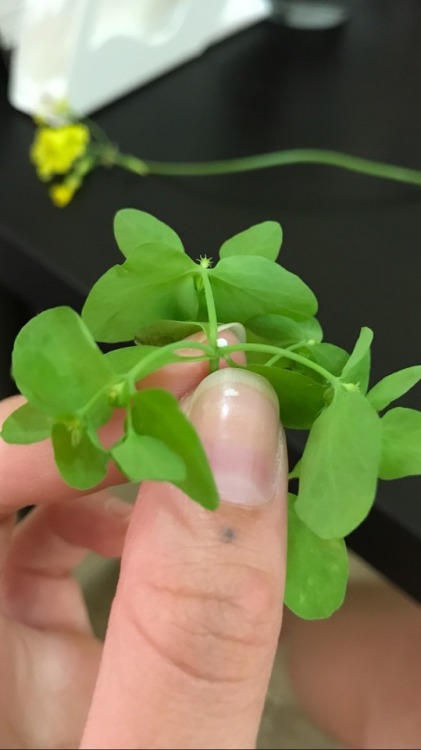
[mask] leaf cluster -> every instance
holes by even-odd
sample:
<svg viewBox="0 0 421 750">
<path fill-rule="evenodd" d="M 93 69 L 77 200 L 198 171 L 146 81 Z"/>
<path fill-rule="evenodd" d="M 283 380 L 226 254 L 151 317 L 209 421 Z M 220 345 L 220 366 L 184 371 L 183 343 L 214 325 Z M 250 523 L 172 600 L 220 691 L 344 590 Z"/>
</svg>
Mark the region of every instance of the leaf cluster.
<svg viewBox="0 0 421 750">
<path fill-rule="evenodd" d="M 195 262 L 188 256 L 178 235 L 154 216 L 129 208 L 117 213 L 113 230 L 125 261 L 108 270 L 93 286 L 80 317 L 67 306 L 48 310 L 33 318 L 18 334 L 13 351 L 12 370 L 17 386 L 28 401 L 5 421 L 1 435 L 6 442 L 25 444 L 51 438 L 58 470 L 67 484 L 82 490 L 93 488 L 105 478 L 111 460 L 132 481 L 152 480 L 170 482 L 208 509 L 216 509 L 219 499 L 212 472 L 198 436 L 172 395 L 161 389 L 137 389 L 137 382 L 165 365 L 191 360 L 208 360 L 212 370 L 223 360 L 232 367 L 234 351 L 247 353 L 246 369 L 265 377 L 277 393 L 281 421 L 286 428 L 310 431 L 302 458 L 289 476 L 298 480 L 298 492 L 288 497 L 288 554 L 286 604 L 295 613 L 306 618 L 326 618 L 342 604 L 347 582 L 347 558 L 344 538 L 364 520 L 374 503 L 378 478 L 388 480 L 421 473 L 421 412 L 397 407 L 381 413 L 421 380 L 421 365 L 390 374 L 369 390 L 372 331 L 364 326 L 351 353 L 324 341 L 317 315 L 317 299 L 306 283 L 277 262 L 283 234 L 277 222 L 265 221 L 227 240 L 219 250 L 219 261 L 213 266 L 207 257 Z M 247 342 L 221 348 L 218 344 L 217 326 L 236 321 L 246 326 Z M 104 446 L 103 427 L 124 409 L 124 425 L 117 441 L 109 447 Z M 206 343 L 189 342 L 188 354 L 179 342 L 202 329 Z M 97 342 L 123 345 L 104 355 Z"/>
</svg>

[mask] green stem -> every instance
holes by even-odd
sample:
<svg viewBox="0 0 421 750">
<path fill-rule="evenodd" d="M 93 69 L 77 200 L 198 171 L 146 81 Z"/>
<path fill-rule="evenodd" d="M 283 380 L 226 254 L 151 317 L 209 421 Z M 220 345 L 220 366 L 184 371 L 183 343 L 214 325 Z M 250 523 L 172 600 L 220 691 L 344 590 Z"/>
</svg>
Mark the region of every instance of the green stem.
<svg viewBox="0 0 421 750">
<path fill-rule="evenodd" d="M 265 363 L 265 366 L 270 367 L 274 365 L 277 361 L 283 357 L 283 354 L 279 354 L 279 353 L 275 355 L 269 360 Z"/>
<path fill-rule="evenodd" d="M 119 166 L 129 171 L 142 176 L 146 176 L 150 173 L 150 169 L 147 167 L 146 163 L 137 157 L 132 155 L 121 153 L 116 149 L 113 154 L 107 154 L 108 159 L 113 158 L 113 165 Z"/>
<path fill-rule="evenodd" d="M 272 366 L 280 359 L 285 355 L 278 353 L 265 363 L 265 366 Z M 289 352 L 293 351 L 298 348 L 300 348 L 307 343 L 303 340 L 286 348 Z"/>
<path fill-rule="evenodd" d="M 333 375 L 323 367 L 301 355 L 286 349 L 270 345 L 262 344 L 245 344 L 231 345 L 226 347 L 222 350 L 224 355 L 240 351 L 247 352 L 258 352 L 278 355 L 299 363 L 320 374 L 336 388 L 340 382 L 339 378 Z"/>
<path fill-rule="evenodd" d="M 211 286 L 207 270 L 206 268 L 202 267 L 200 268 L 203 281 L 209 324 L 209 345 L 216 348 L 217 344 L 218 330 L 217 332 L 218 326 L 216 310 Z"/>
<path fill-rule="evenodd" d="M 95 121 L 87 117 L 83 120 L 90 130 L 92 135 L 100 146 L 102 145 L 108 148 L 115 148 L 115 144 L 111 140 L 103 128 L 100 127 Z"/>
<path fill-rule="evenodd" d="M 197 357 L 180 355 L 180 361 L 187 361 L 191 362 L 208 360 L 214 355 L 214 348 L 196 341 L 178 341 L 167 345 L 164 347 L 159 347 L 156 352 L 152 352 L 144 358 L 127 373 L 125 377 L 134 381 L 141 379 L 143 369 L 145 369 L 145 365 L 150 366 L 155 361 L 160 359 L 164 350 L 168 352 L 183 349 L 183 342 L 190 349 L 197 349 L 204 352 L 206 356 Z"/>
<path fill-rule="evenodd" d="M 209 344 L 213 351 L 217 352 L 218 326 L 217 316 L 214 299 L 207 268 L 203 266 L 200 266 L 201 276 L 202 277 L 208 316 L 209 326 Z M 210 361 L 210 368 L 212 372 L 218 369 L 219 361 L 219 356 L 213 356 Z"/>
<path fill-rule="evenodd" d="M 163 350 L 170 351 L 176 350 L 182 348 L 183 341 L 177 341 L 162 347 L 157 348 L 157 351 L 152 352 L 144 358 L 135 366 L 119 379 L 116 373 L 116 378 L 119 382 L 128 381 L 133 385 L 137 380 L 141 379 L 142 371 L 146 365 L 150 366 L 154 361 L 159 359 Z M 194 362 L 209 361 L 214 354 L 214 350 L 207 345 L 196 341 L 186 341 L 186 347 L 204 352 L 203 356 L 185 356 L 180 355 L 180 362 L 185 361 Z M 80 411 L 78 416 L 82 418 L 86 416 L 95 405 L 98 400 L 110 389 L 110 383 L 98 391 Z"/>
<path fill-rule="evenodd" d="M 219 160 L 208 162 L 167 162 L 142 160 L 129 154 L 115 153 L 115 164 L 143 176 L 150 174 L 170 176 L 199 176 L 237 173 L 274 167 L 301 164 L 327 165 L 370 176 L 385 179 L 421 186 L 421 170 L 412 169 L 325 149 L 302 148 L 304 149 L 291 149 L 239 158 Z"/>
</svg>

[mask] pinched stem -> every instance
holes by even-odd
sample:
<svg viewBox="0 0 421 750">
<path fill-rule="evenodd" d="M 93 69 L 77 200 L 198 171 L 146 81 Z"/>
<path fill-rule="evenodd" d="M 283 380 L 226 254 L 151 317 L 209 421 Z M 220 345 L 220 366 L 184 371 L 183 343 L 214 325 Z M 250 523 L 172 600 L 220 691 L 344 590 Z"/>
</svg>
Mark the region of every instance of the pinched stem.
<svg viewBox="0 0 421 750">
<path fill-rule="evenodd" d="M 174 342 L 163 347 L 159 347 L 144 358 L 128 372 L 119 379 L 116 373 L 116 380 L 120 382 L 125 381 L 130 384 L 130 387 L 134 387 L 135 383 L 142 378 L 142 370 L 145 370 L 145 364 L 148 370 L 156 359 L 158 363 L 157 369 L 159 369 L 159 360 L 162 359 L 162 351 L 165 350 L 169 352 L 183 349 L 183 343 L 190 349 L 196 349 L 204 354 L 200 356 L 180 355 L 180 362 L 185 361 L 194 362 L 209 361 L 214 355 L 215 347 L 213 348 L 206 344 L 199 342 L 186 340 L 185 342 L 181 341 Z M 79 412 L 79 416 L 83 418 L 93 409 L 97 402 L 109 390 L 110 386 L 109 384 L 99 390 Z"/>
<path fill-rule="evenodd" d="M 198 349 L 198 356 L 180 355 L 180 363 L 184 361 L 194 362 L 209 361 L 212 372 L 218 367 L 219 361 L 222 357 L 231 362 L 230 354 L 237 352 L 259 352 L 272 354 L 273 358 L 282 357 L 299 363 L 318 373 L 336 388 L 341 384 L 340 378 L 333 375 L 323 367 L 301 355 L 288 349 L 270 345 L 253 343 L 247 344 L 242 343 L 219 347 L 217 341 L 217 321 L 213 297 L 208 278 L 205 272 L 203 276 L 206 291 L 206 281 L 209 285 L 210 292 L 209 307 L 209 316 L 210 330 L 214 338 L 214 342 L 207 344 L 195 341 L 176 341 L 163 347 L 159 347 L 144 358 L 120 379 L 133 385 L 142 378 L 142 371 L 150 371 L 150 366 L 157 362 L 157 370 L 161 365 L 163 351 L 172 352 L 182 350 L 184 344 L 190 349 Z M 95 395 L 80 413 L 80 417 L 86 416 L 110 386 L 106 386 L 98 392 Z"/>
<path fill-rule="evenodd" d="M 171 352 L 179 350 L 183 348 L 183 343 L 185 344 L 185 348 L 196 349 L 203 352 L 203 356 L 192 356 L 188 355 L 184 356 L 180 354 L 180 362 L 184 360 L 190 362 L 210 360 L 214 353 L 214 348 L 206 344 L 194 341 L 181 341 L 173 342 L 162 347 L 158 347 L 156 351 L 152 352 L 143 359 L 127 373 L 126 378 L 135 382 L 142 378 L 142 370 L 144 370 L 146 365 L 149 367 L 156 359 L 158 363 L 162 356 L 163 351 Z"/>
</svg>

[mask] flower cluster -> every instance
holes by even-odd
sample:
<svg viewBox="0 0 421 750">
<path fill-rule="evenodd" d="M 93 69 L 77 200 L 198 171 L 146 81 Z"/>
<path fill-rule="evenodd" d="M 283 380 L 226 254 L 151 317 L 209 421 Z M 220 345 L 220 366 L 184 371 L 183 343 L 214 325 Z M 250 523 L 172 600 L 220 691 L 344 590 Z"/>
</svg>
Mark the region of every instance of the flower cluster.
<svg viewBox="0 0 421 750">
<path fill-rule="evenodd" d="M 92 168 L 93 162 L 89 149 L 91 137 L 89 129 L 85 124 L 79 123 L 65 124 L 54 128 L 42 122 L 38 126 L 30 152 L 30 158 L 36 169 L 38 177 L 43 181 L 47 182 L 59 175 L 64 175 L 65 179 L 50 186 L 49 193 L 54 205 L 61 207 L 66 206 L 82 183 L 83 176 Z"/>
</svg>

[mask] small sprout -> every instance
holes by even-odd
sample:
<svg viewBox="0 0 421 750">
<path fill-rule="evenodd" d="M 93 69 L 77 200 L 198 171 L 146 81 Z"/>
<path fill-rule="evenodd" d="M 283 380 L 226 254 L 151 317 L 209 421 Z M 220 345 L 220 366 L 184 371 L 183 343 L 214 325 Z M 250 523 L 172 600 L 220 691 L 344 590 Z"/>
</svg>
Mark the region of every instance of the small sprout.
<svg viewBox="0 0 421 750">
<path fill-rule="evenodd" d="M 82 436 L 83 431 L 82 426 L 82 421 L 77 417 L 71 417 L 60 420 L 70 434 L 70 439 L 72 447 L 76 447 L 80 444 Z"/>
<path fill-rule="evenodd" d="M 107 393 L 108 399 L 111 406 L 116 407 L 123 407 L 127 406 L 129 401 L 130 395 L 130 389 L 129 385 L 127 381 L 122 381 L 110 387 Z"/>
<path fill-rule="evenodd" d="M 213 263 L 213 259 L 206 256 L 199 256 L 199 265 L 203 268 L 207 269 L 211 268 Z"/>
<path fill-rule="evenodd" d="M 351 393 L 358 392 L 360 391 L 360 387 L 358 383 L 343 383 L 343 388 L 347 391 Z"/>
</svg>

